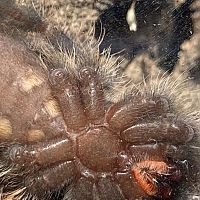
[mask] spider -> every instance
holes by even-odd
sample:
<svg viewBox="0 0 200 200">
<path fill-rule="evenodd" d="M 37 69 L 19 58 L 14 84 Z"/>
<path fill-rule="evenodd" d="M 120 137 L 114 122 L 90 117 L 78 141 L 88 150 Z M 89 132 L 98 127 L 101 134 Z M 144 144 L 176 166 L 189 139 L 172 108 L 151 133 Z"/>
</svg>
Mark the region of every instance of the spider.
<svg viewBox="0 0 200 200">
<path fill-rule="evenodd" d="M 41 57 L 48 67 L 44 69 L 35 51 L 31 50 L 21 41 L 1 33 L 0 38 L 0 63 L 1 68 L 0 75 L 0 137 L 1 179 L 0 184 L 2 191 L 3 199 L 51 199 L 76 200 L 80 199 L 121 200 L 127 199 L 131 200 L 152 198 L 157 199 L 170 199 L 174 194 L 174 185 L 184 178 L 184 174 L 173 154 L 177 153 L 179 146 L 185 145 L 193 139 L 195 130 L 192 125 L 183 120 L 179 119 L 172 107 L 169 99 L 160 95 L 153 95 L 149 90 L 144 93 L 125 93 L 122 98 L 113 103 L 106 98 L 106 91 L 102 76 L 105 66 L 109 66 L 107 58 L 102 61 L 98 53 L 84 45 L 76 44 L 63 34 L 59 34 L 60 37 L 56 37 L 56 44 L 51 40 L 51 53 L 44 51 Z M 75 49 L 75 56 L 71 54 L 71 49 Z M 56 62 L 58 56 L 60 63 Z"/>
<path fill-rule="evenodd" d="M 40 199 L 47 199 L 51 192 L 55 191 L 59 188 L 66 188 L 64 199 L 136 199 L 144 197 L 169 198 L 172 193 L 172 184 L 179 181 L 182 175 L 180 169 L 167 156 L 167 152 L 175 148 L 173 145 L 185 144 L 192 139 L 194 132 L 191 126 L 178 119 L 171 109 L 169 100 L 161 96 L 128 95 L 116 103 L 108 102 L 105 97 L 103 87 L 98 70 L 87 65 L 82 66 L 73 73 L 63 68 L 57 68 L 50 71 L 47 75 L 42 71 L 42 67 L 34 60 L 34 56 L 27 53 L 27 49 L 16 42 L 3 36 L 1 36 L 1 56 L 13 57 L 9 64 L 2 59 L 1 84 L 1 113 L 0 124 L 2 149 L 1 153 L 3 169 L 2 174 L 2 183 L 7 191 L 14 190 L 20 186 L 24 189 L 21 198 L 27 193 Z M 18 49 L 18 53 L 11 56 L 10 52 Z"/>
</svg>

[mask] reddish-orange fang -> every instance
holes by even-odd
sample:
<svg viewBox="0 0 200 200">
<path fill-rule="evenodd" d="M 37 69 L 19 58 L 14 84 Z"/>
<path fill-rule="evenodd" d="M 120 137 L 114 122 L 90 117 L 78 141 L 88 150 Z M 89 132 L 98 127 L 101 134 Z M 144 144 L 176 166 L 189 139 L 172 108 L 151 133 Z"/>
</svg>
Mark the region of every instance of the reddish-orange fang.
<svg viewBox="0 0 200 200">
<path fill-rule="evenodd" d="M 177 168 L 176 166 L 165 163 L 167 162 L 162 161 L 158 161 L 144 160 L 146 161 L 139 162 L 135 164 L 132 168 L 132 173 L 137 182 L 147 195 L 152 196 L 158 197 L 164 199 L 165 199 L 169 198 L 172 192 L 172 188 L 171 188 L 170 184 L 172 181 L 176 181 L 180 179 L 180 172 Z"/>
</svg>

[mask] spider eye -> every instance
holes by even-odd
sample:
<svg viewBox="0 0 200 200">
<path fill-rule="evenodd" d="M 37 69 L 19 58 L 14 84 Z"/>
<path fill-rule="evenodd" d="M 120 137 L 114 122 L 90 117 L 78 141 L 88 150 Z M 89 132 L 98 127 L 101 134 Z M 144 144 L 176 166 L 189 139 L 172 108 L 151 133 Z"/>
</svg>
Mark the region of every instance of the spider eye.
<svg viewBox="0 0 200 200">
<path fill-rule="evenodd" d="M 171 184 L 176 181 L 180 179 L 181 175 L 180 171 L 176 166 L 170 165 L 162 161 L 155 161 L 147 160 L 135 164 L 132 168 L 132 171 L 133 175 L 137 182 L 147 195 L 156 197 L 164 199 L 166 199 L 170 197 L 172 191 Z"/>
</svg>

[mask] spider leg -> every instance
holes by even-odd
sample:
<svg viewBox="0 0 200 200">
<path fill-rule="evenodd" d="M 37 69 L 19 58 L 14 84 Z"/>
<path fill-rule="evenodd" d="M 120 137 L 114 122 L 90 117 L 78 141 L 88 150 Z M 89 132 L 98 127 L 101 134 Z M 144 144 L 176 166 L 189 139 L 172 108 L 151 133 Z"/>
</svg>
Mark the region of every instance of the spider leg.
<svg viewBox="0 0 200 200">
<path fill-rule="evenodd" d="M 63 116 L 68 129 L 75 130 L 79 130 L 84 128 L 87 124 L 87 117 L 86 117 L 82 103 L 82 99 L 81 97 L 78 83 L 75 77 L 70 76 L 64 69 L 54 69 L 50 76 L 50 80 L 53 93 L 53 95 L 58 101 L 59 107 L 60 105 L 60 110 L 62 110 Z"/>
<path fill-rule="evenodd" d="M 165 143 L 176 144 L 183 144 L 190 141 L 193 137 L 194 135 L 194 131 L 191 127 L 187 125 L 182 121 L 180 121 L 164 119 L 165 120 L 159 121 L 147 122 L 137 124 L 132 126 L 125 130 L 121 133 L 122 138 L 131 143 L 136 144 L 152 143 L 153 141 Z"/>
<path fill-rule="evenodd" d="M 143 145 L 132 145 L 129 147 L 130 153 L 130 154 L 134 156 L 134 162 L 137 162 L 141 160 L 147 159 L 146 157 L 148 154 L 148 159 L 150 158 L 154 160 L 161 161 L 166 157 L 166 153 L 168 149 L 172 148 L 170 144 L 169 146 L 162 144 L 164 145 L 158 144 L 145 144 Z"/>
<path fill-rule="evenodd" d="M 30 165 L 35 164 L 38 166 L 48 166 L 52 164 L 66 161 L 73 160 L 75 156 L 75 149 L 73 144 L 72 141 L 66 138 L 59 138 L 48 142 L 30 145 L 14 145 L 9 148 L 8 152 L 9 156 L 12 161 L 13 162 L 20 165 L 21 166 L 32 166 Z"/>
<path fill-rule="evenodd" d="M 136 145 L 130 144 L 132 145 L 128 146 L 129 154 L 130 155 L 126 156 L 122 153 L 119 158 L 118 162 L 119 162 L 120 169 L 124 172 L 130 171 L 129 170 L 131 166 L 132 168 L 133 163 L 136 163 L 147 160 L 158 161 L 164 161 L 168 162 L 168 161 L 167 157 L 177 152 L 177 148 L 175 146 L 168 144 L 163 144 L 158 143 L 154 144 L 146 144 L 142 145 L 140 144 Z"/>
<path fill-rule="evenodd" d="M 92 181 L 87 180 L 87 179 L 82 177 L 82 179 L 81 177 L 73 187 L 69 190 L 67 192 L 64 199 L 70 199 L 83 200 L 81 199 L 93 200 L 94 190 L 95 189 L 94 184 Z"/>
<path fill-rule="evenodd" d="M 131 126 L 135 125 L 137 123 L 141 120 L 148 117 L 154 118 L 161 115 L 162 114 L 168 112 L 169 108 L 169 102 L 165 99 L 161 97 L 154 97 L 150 99 L 145 99 L 139 96 L 137 96 L 133 99 L 134 98 L 128 99 L 126 99 L 111 106 L 108 110 L 106 114 L 106 119 L 107 123 L 111 126 L 111 128 L 118 131 L 122 131 L 126 129 Z"/>
<path fill-rule="evenodd" d="M 31 193 L 36 194 L 43 199 L 42 197 L 45 197 L 45 195 L 44 191 L 49 190 L 53 190 L 57 189 L 59 185 L 65 185 L 63 184 L 69 185 L 73 183 L 79 176 L 79 173 L 74 162 L 75 161 L 67 161 L 65 162 L 60 164 L 50 169 L 46 169 L 37 173 L 38 172 L 34 172 L 34 175 L 30 176 L 25 179 L 25 185 Z"/>
<path fill-rule="evenodd" d="M 122 189 L 123 193 L 126 194 L 126 199 L 134 200 L 137 199 L 142 199 L 143 197 L 147 197 L 147 196 L 141 188 L 134 179 L 130 178 L 130 174 L 126 172 L 127 173 L 117 173 L 115 176 L 115 177 L 119 184 L 121 189 Z"/>
<path fill-rule="evenodd" d="M 104 104 L 105 106 L 105 101 L 104 96 L 103 89 L 97 74 L 95 71 L 89 70 L 85 68 L 82 68 L 79 74 L 81 81 L 81 90 L 85 107 L 87 116 L 89 121 L 93 123 L 100 123 L 99 120 L 104 120 L 105 109 Z"/>
<path fill-rule="evenodd" d="M 109 199 L 110 200 L 123 200 L 125 199 L 123 194 L 122 193 L 121 189 L 119 188 L 117 184 L 115 184 L 112 180 L 104 178 L 102 178 L 102 180 L 101 178 L 97 184 L 97 187 L 99 199 L 105 200 Z"/>
</svg>

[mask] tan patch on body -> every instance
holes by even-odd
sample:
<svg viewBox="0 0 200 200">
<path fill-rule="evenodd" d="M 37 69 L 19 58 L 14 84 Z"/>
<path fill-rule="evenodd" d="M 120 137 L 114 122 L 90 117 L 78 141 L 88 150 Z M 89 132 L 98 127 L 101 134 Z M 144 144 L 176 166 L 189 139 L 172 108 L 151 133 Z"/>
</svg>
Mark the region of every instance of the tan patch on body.
<svg viewBox="0 0 200 200">
<path fill-rule="evenodd" d="M 33 88 L 38 87 L 45 81 L 40 77 L 40 76 L 36 74 L 31 70 L 30 70 L 25 77 L 22 77 L 20 81 L 20 86 L 23 91 L 28 92 L 32 90 Z"/>
<path fill-rule="evenodd" d="M 58 116 L 61 115 L 61 112 L 58 104 L 56 100 L 55 99 L 51 99 L 49 100 L 45 102 L 44 101 L 44 106 L 48 114 L 53 118 Z"/>
<path fill-rule="evenodd" d="M 12 127 L 11 122 L 7 119 L 0 117 L 0 138 L 3 139 L 9 139 L 12 134 Z"/>
<path fill-rule="evenodd" d="M 41 130 L 31 130 L 29 131 L 28 132 L 28 138 L 27 138 L 29 142 L 35 142 L 43 140 L 45 137 L 45 135 L 43 131 Z"/>
</svg>

